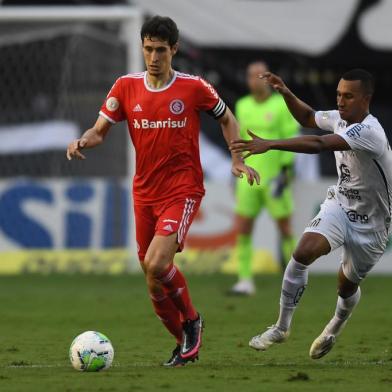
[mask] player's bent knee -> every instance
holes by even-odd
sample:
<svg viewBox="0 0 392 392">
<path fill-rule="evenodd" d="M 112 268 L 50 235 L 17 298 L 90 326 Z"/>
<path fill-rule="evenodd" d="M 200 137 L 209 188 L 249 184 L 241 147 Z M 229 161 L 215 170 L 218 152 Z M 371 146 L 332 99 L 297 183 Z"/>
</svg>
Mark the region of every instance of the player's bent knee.
<svg viewBox="0 0 392 392">
<path fill-rule="evenodd" d="M 304 265 L 308 265 L 312 263 L 312 261 L 314 261 L 306 251 L 300 250 L 299 251 L 295 251 L 293 254 L 293 258 L 299 263 L 303 264 Z"/>
<path fill-rule="evenodd" d="M 154 257 L 146 257 L 144 261 L 145 270 L 147 274 L 152 276 L 154 277 L 158 277 L 164 273 L 169 266 L 171 262 L 168 258 L 166 254 L 155 252 L 153 256 Z"/>
<path fill-rule="evenodd" d="M 149 292 L 154 295 L 155 294 L 159 294 L 161 291 L 161 285 L 157 279 L 152 276 L 148 274 L 146 274 L 146 281 L 148 288 Z"/>
<path fill-rule="evenodd" d="M 331 248 L 326 238 L 318 233 L 305 233 L 302 237 L 293 254 L 294 259 L 299 262 L 305 265 L 310 265 L 314 261 L 321 256 L 329 253 Z"/>
<path fill-rule="evenodd" d="M 299 247 L 294 251 L 293 256 L 296 261 L 300 263 L 305 265 L 309 265 L 319 257 L 321 256 L 317 248 L 316 248 L 310 244 L 308 245 Z"/>
</svg>

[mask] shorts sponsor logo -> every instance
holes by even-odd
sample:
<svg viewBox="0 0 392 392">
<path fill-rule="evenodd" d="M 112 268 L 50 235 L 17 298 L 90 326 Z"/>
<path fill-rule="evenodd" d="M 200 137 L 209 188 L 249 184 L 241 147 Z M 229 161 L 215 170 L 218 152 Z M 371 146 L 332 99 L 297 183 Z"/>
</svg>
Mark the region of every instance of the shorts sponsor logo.
<svg viewBox="0 0 392 392">
<path fill-rule="evenodd" d="M 187 123 L 187 117 L 181 120 L 172 120 L 170 117 L 165 120 L 151 121 L 148 119 L 139 119 L 141 120 L 135 119 L 133 121 L 133 128 L 136 129 L 148 129 L 171 128 L 185 128 Z"/>
<path fill-rule="evenodd" d="M 362 224 L 364 224 L 368 223 L 369 219 L 368 215 L 364 214 L 362 215 L 358 213 L 354 210 L 350 210 L 345 212 L 350 222 L 358 222 Z"/>
<path fill-rule="evenodd" d="M 116 111 L 119 107 L 119 102 L 117 98 L 115 97 L 111 97 L 107 99 L 106 103 L 106 107 L 108 111 L 112 112 Z"/>
<path fill-rule="evenodd" d="M 163 221 L 164 223 L 169 222 L 174 223 L 178 223 L 178 221 L 177 220 L 169 219 L 164 219 Z"/>
<path fill-rule="evenodd" d="M 170 102 L 169 108 L 171 112 L 172 113 L 177 115 L 181 114 L 184 111 L 185 107 L 184 102 L 178 99 L 176 99 Z"/>
</svg>

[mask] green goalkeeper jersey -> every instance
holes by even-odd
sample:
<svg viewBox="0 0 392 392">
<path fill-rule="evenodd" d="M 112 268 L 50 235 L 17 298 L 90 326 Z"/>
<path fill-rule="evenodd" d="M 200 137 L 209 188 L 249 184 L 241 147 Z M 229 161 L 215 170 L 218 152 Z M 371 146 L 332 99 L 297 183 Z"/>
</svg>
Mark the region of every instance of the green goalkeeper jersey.
<svg viewBox="0 0 392 392">
<path fill-rule="evenodd" d="M 262 102 L 257 102 L 252 95 L 248 95 L 238 100 L 235 106 L 235 114 L 240 126 L 240 137 L 247 140 L 251 139 L 247 132 L 248 129 L 261 138 L 270 139 L 280 139 L 293 137 L 297 135 L 299 127 L 298 124 L 289 111 L 282 96 L 276 93 L 272 93 L 268 99 Z M 294 154 L 291 152 L 271 150 L 265 153 L 251 156 L 246 160 L 246 164 L 254 168 L 259 172 L 261 179 L 261 185 L 267 184 L 270 180 L 278 175 L 283 166 L 293 164 L 294 158 Z"/>
</svg>

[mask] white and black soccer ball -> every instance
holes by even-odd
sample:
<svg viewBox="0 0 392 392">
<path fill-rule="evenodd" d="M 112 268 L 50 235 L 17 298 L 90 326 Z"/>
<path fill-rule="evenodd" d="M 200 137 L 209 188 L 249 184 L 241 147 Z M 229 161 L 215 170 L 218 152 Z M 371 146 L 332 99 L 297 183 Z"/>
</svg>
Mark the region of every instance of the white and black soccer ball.
<svg viewBox="0 0 392 392">
<path fill-rule="evenodd" d="M 69 354 L 70 360 L 72 365 L 76 370 L 90 372 L 95 372 L 107 369 L 111 366 L 114 355 L 114 349 L 109 339 L 103 333 L 92 331 L 86 331 L 76 337 L 73 341 L 70 347 Z"/>
</svg>

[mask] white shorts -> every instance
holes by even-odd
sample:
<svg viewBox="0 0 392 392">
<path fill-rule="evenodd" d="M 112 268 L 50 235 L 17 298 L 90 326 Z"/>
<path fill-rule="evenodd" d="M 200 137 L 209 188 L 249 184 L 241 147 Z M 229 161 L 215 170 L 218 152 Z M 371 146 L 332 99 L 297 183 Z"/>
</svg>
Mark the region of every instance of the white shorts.
<svg viewBox="0 0 392 392">
<path fill-rule="evenodd" d="M 341 263 L 344 275 L 353 283 L 358 283 L 362 280 L 378 261 L 383 254 L 387 245 L 388 237 L 387 230 L 376 232 L 355 230 L 352 225 L 343 209 L 336 200 L 330 193 L 321 206 L 320 211 L 310 223 L 304 232 L 312 232 L 321 234 L 327 239 L 331 247 L 332 251 L 343 245 L 343 251 Z"/>
</svg>

